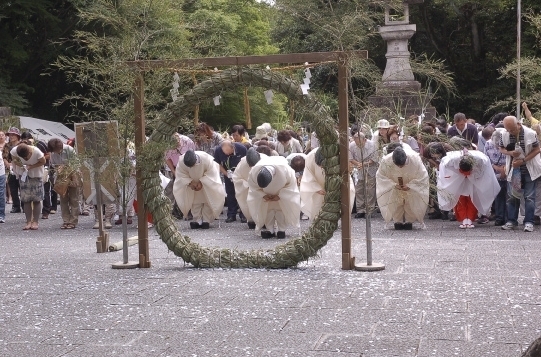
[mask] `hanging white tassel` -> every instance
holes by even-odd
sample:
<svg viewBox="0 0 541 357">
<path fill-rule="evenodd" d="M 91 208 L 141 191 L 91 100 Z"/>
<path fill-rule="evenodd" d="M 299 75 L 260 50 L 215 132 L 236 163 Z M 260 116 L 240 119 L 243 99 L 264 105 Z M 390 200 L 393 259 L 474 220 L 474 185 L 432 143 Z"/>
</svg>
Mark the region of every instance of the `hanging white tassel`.
<svg viewBox="0 0 541 357">
<path fill-rule="evenodd" d="M 178 99 L 179 91 L 178 92 L 179 84 L 179 80 L 180 80 L 179 76 L 177 72 L 175 72 L 173 78 L 172 87 L 173 87 L 170 91 L 172 98 L 173 101 L 175 101 Z"/>
<path fill-rule="evenodd" d="M 274 95 L 272 90 L 270 89 L 265 91 L 264 90 L 264 95 L 268 105 L 273 103 L 273 95 Z"/>
</svg>

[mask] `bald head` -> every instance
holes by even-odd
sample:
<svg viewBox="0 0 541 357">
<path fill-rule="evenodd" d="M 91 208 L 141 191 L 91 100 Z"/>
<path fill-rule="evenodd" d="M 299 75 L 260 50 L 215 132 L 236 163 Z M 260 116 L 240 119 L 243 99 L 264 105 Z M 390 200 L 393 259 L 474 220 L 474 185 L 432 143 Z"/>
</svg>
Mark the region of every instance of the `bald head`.
<svg viewBox="0 0 541 357">
<path fill-rule="evenodd" d="M 224 140 L 221 144 L 221 148 L 222 150 L 225 155 L 232 155 L 234 152 L 235 147 L 233 142 L 229 140 Z"/>
<path fill-rule="evenodd" d="M 504 127 L 511 135 L 515 136 L 519 135 L 521 126 L 516 117 L 514 116 L 508 116 L 503 119 L 503 123 Z"/>
</svg>

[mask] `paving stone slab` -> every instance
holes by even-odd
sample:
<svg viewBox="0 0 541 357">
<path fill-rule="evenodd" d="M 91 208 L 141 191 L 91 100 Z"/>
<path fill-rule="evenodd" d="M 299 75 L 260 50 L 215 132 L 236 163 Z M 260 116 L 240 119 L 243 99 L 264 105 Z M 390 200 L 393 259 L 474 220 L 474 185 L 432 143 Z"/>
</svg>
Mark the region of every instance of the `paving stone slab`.
<svg viewBox="0 0 541 357">
<path fill-rule="evenodd" d="M 48 345 L 33 343 L 9 343 L 7 344 L 0 344 L 0 355 L 5 356 L 21 356 L 44 357 L 58 357 L 65 356 L 77 347 L 72 346 L 54 345 Z M 89 356 L 88 354 L 85 356 Z"/>
<path fill-rule="evenodd" d="M 383 337 L 371 338 L 360 335 L 348 334 L 327 334 L 322 337 L 315 350 L 320 350 L 332 352 L 354 352 L 359 353 L 364 357 L 383 357 L 398 356 L 403 357 L 416 356 L 419 343 L 419 339 L 410 338 L 406 339 L 396 338 L 389 338 Z"/>
</svg>

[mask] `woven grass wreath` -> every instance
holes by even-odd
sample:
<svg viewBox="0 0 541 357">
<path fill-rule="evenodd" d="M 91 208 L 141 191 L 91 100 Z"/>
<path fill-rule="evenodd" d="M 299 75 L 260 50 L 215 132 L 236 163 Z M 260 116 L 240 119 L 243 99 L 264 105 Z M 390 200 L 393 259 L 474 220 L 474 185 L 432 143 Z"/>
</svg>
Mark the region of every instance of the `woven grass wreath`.
<svg viewBox="0 0 541 357">
<path fill-rule="evenodd" d="M 202 268 L 283 268 L 294 267 L 300 262 L 315 256 L 320 249 L 324 247 L 335 231 L 340 217 L 340 189 L 342 181 L 339 165 L 339 154 L 338 137 L 334 126 L 334 122 L 323 105 L 311 96 L 302 94 L 299 83 L 268 70 L 243 68 L 243 69 L 223 71 L 200 83 L 167 107 L 161 116 L 161 120 L 137 159 L 143 166 L 143 191 L 144 201 L 154 218 L 156 229 L 161 239 L 174 254 L 195 267 Z M 234 249 L 212 248 L 205 247 L 191 241 L 189 237 L 181 234 L 171 215 L 169 202 L 163 193 L 158 172 L 163 159 L 163 143 L 171 143 L 171 137 L 178 125 L 179 119 L 185 116 L 203 101 L 215 97 L 224 91 L 249 85 L 257 86 L 279 92 L 305 106 L 307 119 L 315 130 L 319 139 L 324 160 L 323 165 L 326 175 L 324 204 L 320 213 L 309 228 L 301 237 L 293 239 L 272 249 L 242 251 Z"/>
</svg>

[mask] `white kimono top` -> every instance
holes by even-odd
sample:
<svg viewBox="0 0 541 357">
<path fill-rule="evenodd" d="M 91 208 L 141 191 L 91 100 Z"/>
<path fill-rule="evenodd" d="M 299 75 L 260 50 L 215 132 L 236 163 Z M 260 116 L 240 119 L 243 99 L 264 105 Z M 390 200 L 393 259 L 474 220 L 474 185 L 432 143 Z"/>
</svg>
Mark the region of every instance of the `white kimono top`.
<svg viewBox="0 0 541 357">
<path fill-rule="evenodd" d="M 376 195 L 379 208 L 383 217 L 386 222 L 390 222 L 393 218 L 396 208 L 403 206 L 405 201 L 408 201 L 407 209 L 411 210 L 410 214 L 415 217 L 418 222 L 422 223 L 428 206 L 429 198 L 429 179 L 427 171 L 419 155 L 412 151 L 405 151 L 407 156 L 406 164 L 401 168 L 394 164 L 391 153 L 384 156 L 381 161 L 376 176 Z M 397 189 L 398 177 L 402 177 L 404 185 L 409 187 L 411 190 L 405 191 Z"/>
<path fill-rule="evenodd" d="M 183 214 L 186 216 L 194 203 L 203 203 L 210 206 L 214 214 L 214 218 L 218 217 L 223 210 L 226 195 L 224 187 L 220 178 L 219 164 L 215 162 L 213 157 L 205 152 L 199 151 L 194 151 L 201 161 L 189 169 L 184 163 L 183 154 L 179 159 L 175 172 L 176 177 L 173 187 L 173 194 L 178 205 Z M 200 181 L 203 188 L 199 191 L 194 191 L 188 186 L 193 180 Z"/>
<path fill-rule="evenodd" d="M 247 202 L 248 192 L 249 187 L 248 184 L 248 178 L 251 168 L 246 161 L 246 157 L 243 157 L 235 169 L 233 173 L 232 179 L 235 189 L 235 196 L 241 210 L 245 216 L 248 221 L 252 221 L 252 217 L 249 210 Z M 263 158 L 267 157 L 267 155 L 260 153 L 260 157 Z"/>
<path fill-rule="evenodd" d="M 437 182 L 439 207 L 443 210 L 450 210 L 455 207 L 461 195 L 466 196 L 470 196 L 474 205 L 480 213 L 484 215 L 488 213 L 495 198 L 501 189 L 495 175 L 489 158 L 484 154 L 476 150 L 472 150 L 467 153 L 474 161 L 473 169 L 470 175 L 466 176 L 459 171 L 459 164 L 464 154 L 463 151 L 453 151 L 449 152 L 441 159 Z"/>
<path fill-rule="evenodd" d="M 325 174 L 323 169 L 316 164 L 315 159 L 315 154 L 317 150 L 313 150 L 305 157 L 305 167 L 300 186 L 301 211 L 311 219 L 314 219 L 320 211 L 324 201 L 324 195 L 318 194 L 316 191 L 325 190 Z M 349 185 L 350 193 L 349 212 L 353 211 L 352 210 L 355 198 L 355 188 L 351 176 L 349 176 Z"/>
<path fill-rule="evenodd" d="M 291 227 L 298 227 L 300 216 L 300 196 L 294 170 L 289 166 L 285 157 L 277 156 L 262 157 L 262 158 L 250 171 L 248 181 L 249 189 L 247 199 L 248 207 L 253 220 L 256 224 L 256 229 L 260 229 L 265 224 L 269 203 L 264 201 L 263 198 L 266 194 L 277 195 L 281 198 L 277 202 L 285 218 L 285 225 Z M 265 188 L 260 188 L 256 181 L 260 170 L 264 166 L 269 166 L 274 168 L 274 175 L 270 184 Z"/>
</svg>

